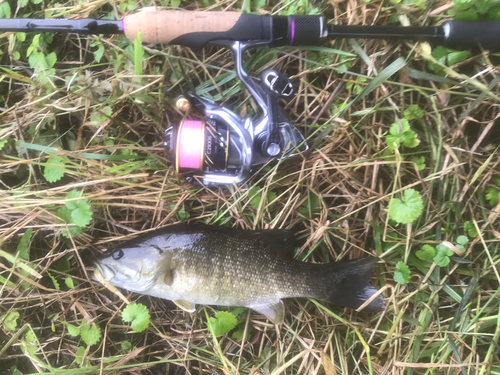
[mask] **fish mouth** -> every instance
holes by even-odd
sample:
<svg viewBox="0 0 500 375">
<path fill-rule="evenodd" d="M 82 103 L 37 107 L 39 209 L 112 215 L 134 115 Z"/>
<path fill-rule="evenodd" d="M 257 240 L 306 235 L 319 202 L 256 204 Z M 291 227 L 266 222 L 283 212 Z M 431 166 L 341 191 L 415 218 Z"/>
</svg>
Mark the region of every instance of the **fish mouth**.
<svg viewBox="0 0 500 375">
<path fill-rule="evenodd" d="M 95 262 L 94 265 L 100 272 L 104 279 L 108 281 L 110 281 L 115 277 L 115 273 L 112 268 L 107 265 L 100 262 Z M 93 276 L 94 280 L 96 280 L 95 276 Z"/>
</svg>

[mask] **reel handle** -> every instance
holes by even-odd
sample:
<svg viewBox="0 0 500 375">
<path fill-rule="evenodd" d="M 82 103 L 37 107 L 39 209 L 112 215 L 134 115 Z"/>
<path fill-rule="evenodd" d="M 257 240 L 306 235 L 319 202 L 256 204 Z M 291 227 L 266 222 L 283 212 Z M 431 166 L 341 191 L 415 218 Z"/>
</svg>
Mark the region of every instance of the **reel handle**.
<svg viewBox="0 0 500 375">
<path fill-rule="evenodd" d="M 214 12 L 192 11 L 166 10 L 162 11 L 145 11 L 127 16 L 123 19 L 123 28 L 126 37 L 135 41 L 140 31 L 142 35 L 142 42 L 160 44 L 166 43 L 198 48 L 212 41 L 232 41 L 265 42 L 272 46 L 317 44 L 326 37 L 328 32 L 325 19 L 321 16 L 263 16 L 234 12 Z"/>
</svg>

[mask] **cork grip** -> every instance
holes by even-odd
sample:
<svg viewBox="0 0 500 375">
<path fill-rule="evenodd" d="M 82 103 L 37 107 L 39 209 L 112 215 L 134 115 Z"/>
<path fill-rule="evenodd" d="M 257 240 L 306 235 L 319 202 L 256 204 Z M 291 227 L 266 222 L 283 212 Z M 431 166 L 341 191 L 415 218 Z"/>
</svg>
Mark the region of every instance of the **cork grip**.
<svg viewBox="0 0 500 375">
<path fill-rule="evenodd" d="M 168 43 L 177 40 L 176 44 L 180 44 L 190 46 L 199 46 L 200 42 L 182 43 L 182 36 L 193 33 L 216 33 L 219 35 L 228 31 L 236 25 L 242 14 L 237 12 L 213 12 L 191 11 L 166 10 L 164 11 L 144 11 L 124 18 L 123 23 L 126 37 L 132 40 L 136 39 L 139 32 L 142 32 L 142 41 L 148 43 L 154 43 L 159 44 Z"/>
</svg>

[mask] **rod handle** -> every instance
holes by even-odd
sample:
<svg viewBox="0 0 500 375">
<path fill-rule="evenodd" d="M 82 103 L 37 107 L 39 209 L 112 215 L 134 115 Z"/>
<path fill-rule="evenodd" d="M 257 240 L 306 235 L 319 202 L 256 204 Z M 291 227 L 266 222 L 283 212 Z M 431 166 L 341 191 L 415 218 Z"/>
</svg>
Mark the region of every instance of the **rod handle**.
<svg viewBox="0 0 500 375">
<path fill-rule="evenodd" d="M 452 47 L 479 47 L 488 50 L 500 50 L 500 21 L 448 21 L 443 24 L 443 28 L 445 35 L 445 45 Z"/>
<path fill-rule="evenodd" d="M 201 47 L 213 40 L 249 40 L 268 39 L 270 32 L 266 26 L 263 17 L 257 15 L 245 14 L 234 12 L 214 12 L 192 11 L 166 10 L 162 11 L 145 11 L 127 16 L 122 20 L 126 37 L 134 41 L 140 31 L 142 34 L 142 41 L 148 43 L 162 44 L 164 43 L 181 45 L 189 47 Z"/>
</svg>

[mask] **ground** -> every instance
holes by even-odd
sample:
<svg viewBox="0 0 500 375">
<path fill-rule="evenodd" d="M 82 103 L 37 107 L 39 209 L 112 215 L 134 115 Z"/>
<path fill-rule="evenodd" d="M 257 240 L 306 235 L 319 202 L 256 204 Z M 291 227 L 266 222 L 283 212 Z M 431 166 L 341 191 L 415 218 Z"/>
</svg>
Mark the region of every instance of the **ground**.
<svg viewBox="0 0 500 375">
<path fill-rule="evenodd" d="M 409 40 L 332 40 L 319 47 L 255 49 L 245 53 L 245 67 L 255 79 L 266 69 L 276 69 L 290 76 L 298 93 L 291 101 L 281 103 L 291 120 L 308 139 L 310 151 L 275 166 L 267 166 L 243 185 L 222 187 L 192 185 L 177 176 L 163 146 L 165 128 L 183 118 L 174 101 L 181 93 L 196 93 L 220 102 L 242 116 L 255 114 L 257 106 L 236 77 L 230 52 L 212 45 L 204 49 L 135 43 L 124 36 L 0 33 L 0 174 L 0 296 L 0 372 L 12 374 L 46 372 L 70 374 L 101 372 L 145 374 L 475 374 L 500 373 L 498 341 L 500 334 L 499 263 L 500 229 L 500 189 L 497 54 L 482 50 L 454 50 Z M 286 300 L 285 324 L 277 326 L 250 310 L 228 310 L 236 315 L 238 327 L 224 334 L 214 330 L 215 313 L 229 309 L 199 306 L 193 315 L 182 311 L 171 302 L 123 291 L 124 299 L 92 279 L 91 259 L 140 232 L 180 222 L 199 222 L 250 229 L 284 228 L 295 232 L 297 259 L 322 263 L 377 255 L 381 259 L 372 282 L 383 294 L 388 308 L 380 313 L 357 312 L 306 299 Z M 253 12 L 257 14 L 324 14 L 331 24 L 354 25 L 436 26 L 454 18 L 494 18 L 499 11 L 495 2 L 405 0 L 401 1 L 357 0 L 320 2 L 204 1 L 111 2 L 86 0 L 61 2 L 17 1 L 0 3 L 0 17 L 121 18 L 147 7 Z M 127 301 L 143 304 L 149 312 L 151 322 L 143 332 L 121 316 Z"/>
</svg>

